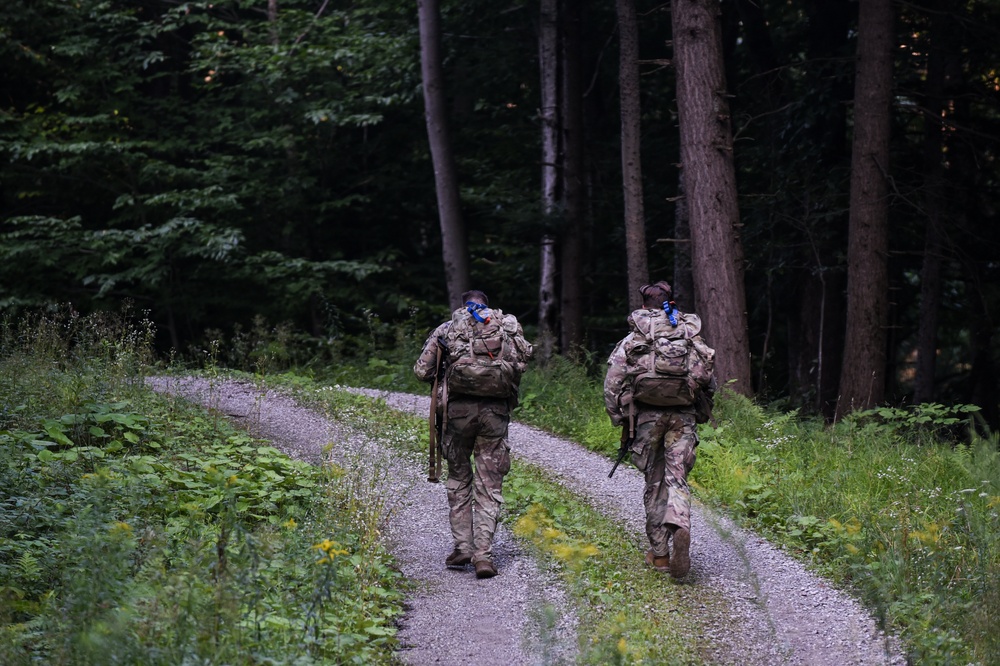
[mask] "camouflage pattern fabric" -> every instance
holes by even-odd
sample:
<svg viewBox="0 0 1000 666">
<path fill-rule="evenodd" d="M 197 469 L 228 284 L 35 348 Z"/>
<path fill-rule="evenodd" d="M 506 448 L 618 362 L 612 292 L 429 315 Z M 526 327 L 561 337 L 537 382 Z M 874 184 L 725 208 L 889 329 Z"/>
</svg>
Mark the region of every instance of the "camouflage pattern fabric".
<svg viewBox="0 0 1000 666">
<path fill-rule="evenodd" d="M 438 340 L 455 346 L 459 342 L 451 332 L 452 327 L 461 327 L 473 319 L 471 314 L 464 308 L 459 308 L 454 311 L 450 320 L 444 322 L 434 329 L 428 337 L 413 369 L 416 376 L 419 380 L 428 382 L 433 380 L 435 372 L 436 351 L 435 346 Z M 491 317 L 499 321 L 511 340 L 512 344 L 509 349 L 510 361 L 519 378 L 527 366 L 527 361 L 533 356 L 533 346 L 525 339 L 521 325 L 513 315 L 503 313 L 499 308 L 491 308 Z M 456 356 L 465 353 L 466 349 L 446 349 L 445 360 L 446 366 L 453 362 Z M 516 394 L 513 398 L 516 404 Z"/>
<path fill-rule="evenodd" d="M 448 464 L 448 476 L 445 484 L 450 508 L 449 516 L 455 548 L 464 553 L 471 553 L 474 562 L 492 559 L 492 542 L 503 501 L 502 492 L 503 479 L 510 469 L 510 452 L 507 440 L 509 420 L 509 411 L 505 400 L 475 399 L 454 397 L 449 400 L 447 426 L 442 440 L 443 454 Z"/>
<path fill-rule="evenodd" d="M 517 394 L 505 399 L 449 395 L 446 382 L 442 382 L 440 405 L 446 405 L 442 443 L 442 452 L 448 466 L 446 485 L 449 505 L 449 516 L 455 548 L 464 553 L 471 553 L 474 562 L 492 559 L 492 542 L 503 501 L 502 482 L 510 467 L 510 454 L 507 440 L 510 410 L 516 405 Z M 454 310 L 452 318 L 435 328 L 428 337 L 413 369 L 417 379 L 432 382 L 436 372 L 436 346 L 439 340 L 446 343 L 454 337 L 449 335 L 450 326 L 472 316 L 464 307 Z M 491 308 L 491 316 L 501 323 L 511 340 L 511 361 L 520 376 L 533 352 L 533 346 L 524 338 L 521 325 L 513 315 L 505 314 L 497 308 Z M 462 349 L 444 351 L 444 367 L 455 360 L 450 353 L 462 354 Z"/>
<path fill-rule="evenodd" d="M 643 500 L 646 516 L 646 531 L 652 550 L 656 556 L 668 555 L 668 539 L 676 528 L 690 529 L 690 490 L 686 479 L 695 462 L 698 440 L 694 412 L 689 408 L 642 409 L 636 414 L 635 439 L 632 445 L 631 461 L 646 476 Z"/>
<path fill-rule="evenodd" d="M 666 316 L 662 310 L 642 309 L 634 312 L 628 318 L 630 333 L 619 342 L 608 359 L 608 368 L 604 384 L 604 398 L 606 410 L 613 425 L 629 429 L 632 414 L 634 426 L 631 461 L 645 476 L 644 502 L 647 534 L 654 556 L 669 555 L 669 538 L 677 528 L 690 529 L 690 489 L 687 482 L 687 476 L 695 464 L 698 441 L 696 418 L 697 405 L 678 407 L 652 407 L 633 402 L 627 380 L 625 346 L 636 330 L 635 319 Z M 701 328 L 700 319 L 695 314 L 679 313 L 677 327 L 699 347 L 705 343 L 698 335 Z M 709 393 L 715 388 L 713 378 Z"/>
</svg>

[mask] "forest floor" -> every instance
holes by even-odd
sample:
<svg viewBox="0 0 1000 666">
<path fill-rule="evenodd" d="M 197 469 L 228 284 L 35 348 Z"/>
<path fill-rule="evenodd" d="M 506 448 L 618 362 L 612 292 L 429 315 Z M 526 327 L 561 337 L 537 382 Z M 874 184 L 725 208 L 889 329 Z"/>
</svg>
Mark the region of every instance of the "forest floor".
<svg viewBox="0 0 1000 666">
<path fill-rule="evenodd" d="M 464 571 L 447 569 L 443 561 L 452 548 L 444 484 L 427 484 L 425 460 L 403 455 L 378 456 L 380 445 L 363 432 L 332 420 L 280 393 L 244 382 L 162 377 L 149 380 L 156 390 L 178 394 L 223 413 L 294 457 L 318 463 L 325 455 L 356 465 L 359 460 L 390 459 L 386 469 L 371 470 L 373 482 L 381 485 L 389 501 L 387 543 L 404 575 L 417 583 L 400 624 L 400 661 L 410 664 L 505 666 L 527 664 L 573 663 L 578 652 L 576 615 L 558 578 L 532 557 L 501 523 L 495 538 L 494 554 L 499 576 L 478 581 L 469 565 Z M 859 602 L 762 538 L 738 527 L 725 517 L 696 502 L 692 508 L 691 572 L 680 583 L 664 575 L 664 592 L 695 598 L 698 651 L 711 663 L 744 666 L 772 665 L 835 666 L 879 664 L 896 666 L 906 663 L 896 640 L 880 631 L 874 618 Z M 576 444 L 516 422 L 510 425 L 509 442 L 514 457 L 541 469 L 633 535 L 638 559 L 645 550 L 642 475 L 625 464 L 608 480 L 609 460 Z M 427 396 L 361 389 L 349 390 L 384 399 L 390 408 L 422 415 L 430 409 Z M 555 609 L 555 627 L 542 620 L 542 608 Z"/>
</svg>

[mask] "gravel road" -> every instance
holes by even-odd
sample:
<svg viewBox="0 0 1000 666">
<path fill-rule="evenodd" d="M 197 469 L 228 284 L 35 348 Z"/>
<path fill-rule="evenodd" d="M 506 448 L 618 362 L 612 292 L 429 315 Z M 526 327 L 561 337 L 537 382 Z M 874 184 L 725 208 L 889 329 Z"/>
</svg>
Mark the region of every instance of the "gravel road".
<svg viewBox="0 0 1000 666">
<path fill-rule="evenodd" d="M 399 634 L 402 662 L 415 665 L 511 665 L 573 662 L 576 649 L 575 619 L 559 580 L 541 568 L 501 524 L 493 549 L 500 576 L 477 581 L 469 566 L 465 572 L 446 569 L 442 562 L 451 549 L 444 485 L 426 483 L 424 459 L 395 455 L 382 476 L 402 500 L 388 512 L 387 543 L 405 575 L 418 583 L 418 591 L 409 599 Z M 683 582 L 705 601 L 699 623 L 705 630 L 698 643 L 709 646 L 711 663 L 744 666 L 793 665 L 811 666 L 900 665 L 907 663 L 894 639 L 880 632 L 872 616 L 858 602 L 759 536 L 735 526 L 730 520 L 695 502 L 692 508 L 691 572 Z M 327 443 L 334 442 L 330 455 L 347 459 L 380 444 L 297 403 L 287 396 L 242 382 L 159 377 L 148 380 L 155 390 L 181 395 L 246 423 L 252 430 L 292 456 L 318 462 Z M 613 479 L 608 479 L 609 460 L 576 444 L 522 424 L 512 422 L 509 439 L 514 457 L 547 470 L 551 477 L 589 501 L 595 509 L 619 523 L 641 543 L 645 539 L 641 473 L 628 466 L 621 466 Z M 393 409 L 425 415 L 430 407 L 426 396 L 362 389 L 347 389 L 383 400 Z M 554 608 L 561 620 L 554 629 L 542 630 L 538 620 L 541 608 Z"/>
</svg>

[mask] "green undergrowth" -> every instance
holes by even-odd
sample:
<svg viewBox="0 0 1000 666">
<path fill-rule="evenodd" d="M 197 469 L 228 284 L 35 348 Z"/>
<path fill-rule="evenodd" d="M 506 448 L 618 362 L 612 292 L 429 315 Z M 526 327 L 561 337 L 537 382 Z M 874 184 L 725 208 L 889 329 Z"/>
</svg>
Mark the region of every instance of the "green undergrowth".
<svg viewBox="0 0 1000 666">
<path fill-rule="evenodd" d="M 1000 632 L 995 631 L 995 618 L 1000 616 L 1000 460 L 998 435 L 980 436 L 969 425 L 976 407 L 929 404 L 905 408 L 883 408 L 857 413 L 832 426 L 817 419 L 759 405 L 725 391 L 718 396 L 714 423 L 701 426 L 698 460 L 690 478 L 695 496 L 784 546 L 788 552 L 849 589 L 865 601 L 885 627 L 901 636 L 908 657 L 916 664 L 1000 664 Z M 532 366 L 521 381 L 521 403 L 514 418 L 578 442 L 593 451 L 614 455 L 621 431 L 611 426 L 603 407 L 602 379 L 594 369 L 557 358 L 545 368 Z M 398 374 L 405 375 L 406 363 L 399 363 Z"/>
<path fill-rule="evenodd" d="M 540 560 L 560 576 L 575 601 L 580 624 L 581 664 L 665 664 L 674 665 L 706 663 L 715 647 L 700 643 L 699 622 L 704 620 L 706 603 L 722 604 L 721 600 L 701 596 L 691 587 L 673 581 L 668 575 L 652 571 L 644 563 L 645 546 L 624 532 L 619 524 L 602 516 L 588 506 L 586 500 L 560 486 L 540 468 L 515 462 L 504 486 L 505 520 L 509 521 L 516 536 L 525 541 Z"/>
<path fill-rule="evenodd" d="M 16 323 L 5 322 L 0 339 L 0 615 L 0 664 L 25 664 L 393 664 L 395 619 L 401 611 L 401 580 L 378 541 L 380 515 L 364 506 L 349 470 L 308 465 L 292 459 L 245 432 L 233 428 L 225 418 L 150 392 L 141 380 L 150 367 L 148 327 L 119 316 L 76 317 L 71 311 L 53 311 Z"/>
<path fill-rule="evenodd" d="M 713 423 L 701 426 L 698 459 L 690 478 L 695 496 L 786 547 L 787 551 L 862 597 L 885 627 L 901 636 L 908 657 L 918 664 L 1000 664 L 1000 635 L 995 630 L 995 618 L 1000 616 L 1000 464 L 997 436 L 981 437 L 971 425 L 976 407 L 929 404 L 904 409 L 884 408 L 856 413 L 832 426 L 820 420 L 764 407 L 730 392 L 719 394 Z M 516 418 L 578 441 L 594 451 L 613 455 L 620 431 L 612 428 L 603 408 L 602 384 L 579 366 L 526 374 L 522 389 L 534 394 L 539 404 L 520 411 Z"/>
<path fill-rule="evenodd" d="M 995 631 L 995 619 L 1000 611 L 1000 464 L 996 438 L 955 440 L 950 434 L 975 408 L 925 405 L 906 410 L 886 408 L 857 413 L 832 426 L 791 414 L 770 412 L 739 396 L 729 396 L 718 404 L 715 426 L 703 426 L 698 465 L 692 480 L 702 498 L 740 517 L 746 524 L 770 536 L 827 575 L 857 591 L 885 623 L 901 635 L 915 664 L 1000 664 L 1000 642 Z"/>
</svg>

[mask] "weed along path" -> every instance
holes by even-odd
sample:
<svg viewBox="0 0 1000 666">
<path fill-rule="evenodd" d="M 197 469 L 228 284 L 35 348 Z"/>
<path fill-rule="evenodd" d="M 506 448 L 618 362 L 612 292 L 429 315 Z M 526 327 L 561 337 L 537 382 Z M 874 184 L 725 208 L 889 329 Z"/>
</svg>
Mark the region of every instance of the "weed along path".
<svg viewBox="0 0 1000 666">
<path fill-rule="evenodd" d="M 494 548 L 500 576 L 478 581 L 470 570 L 456 573 L 442 564 L 451 547 L 444 487 L 426 482 L 425 459 L 414 454 L 379 455 L 379 443 L 367 439 L 364 433 L 333 421 L 283 395 L 244 383 L 198 379 L 157 378 L 150 381 L 157 390 L 181 395 L 246 423 L 254 432 L 295 457 L 318 461 L 331 441 L 330 455 L 343 464 L 370 464 L 374 459 L 387 462 L 371 476 L 387 498 L 387 541 L 404 574 L 418 583 L 400 627 L 401 661 L 408 664 L 498 664 L 573 663 L 578 654 L 575 617 L 568 596 L 556 576 L 537 563 L 501 525 Z M 767 542 L 696 503 L 692 509 L 691 571 L 681 584 L 663 576 L 663 595 L 679 595 L 693 614 L 697 633 L 690 640 L 710 663 L 745 666 L 794 665 L 799 666 L 896 665 L 906 664 L 894 640 L 884 637 L 871 615 L 858 603 Z M 633 467 L 621 465 L 612 480 L 606 477 L 612 462 L 575 444 L 516 422 L 509 431 L 513 456 L 542 470 L 634 537 L 636 559 L 642 557 L 645 548 L 642 477 Z M 361 389 L 348 390 L 384 400 L 390 408 L 423 416 L 430 407 L 426 396 Z M 554 609 L 561 622 L 545 630 L 538 623 L 540 608 Z"/>
</svg>

